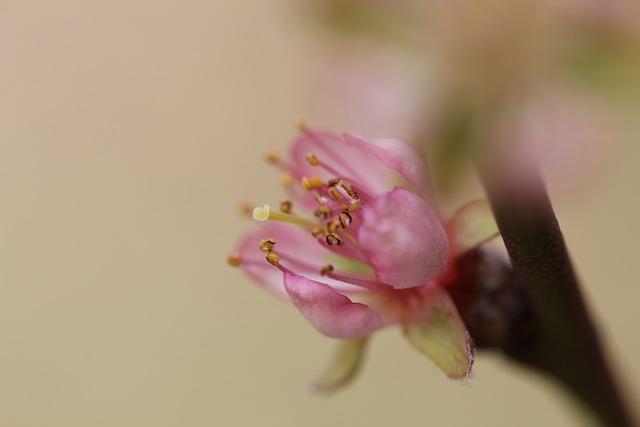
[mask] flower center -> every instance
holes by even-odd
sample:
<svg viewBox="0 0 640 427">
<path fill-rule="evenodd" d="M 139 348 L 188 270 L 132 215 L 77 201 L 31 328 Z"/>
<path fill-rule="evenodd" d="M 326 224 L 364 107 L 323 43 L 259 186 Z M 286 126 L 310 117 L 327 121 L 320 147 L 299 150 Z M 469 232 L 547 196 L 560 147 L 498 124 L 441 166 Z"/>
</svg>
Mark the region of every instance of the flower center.
<svg viewBox="0 0 640 427">
<path fill-rule="evenodd" d="M 268 204 L 256 207 L 252 210 L 252 215 L 255 220 L 262 221 L 271 220 L 289 223 L 309 230 L 312 237 L 330 248 L 345 247 L 338 250 L 337 254 L 345 255 L 349 259 L 360 257 L 362 251 L 356 239 L 359 224 L 357 212 L 363 207 L 363 200 L 368 200 L 368 195 L 342 177 L 331 165 L 324 162 L 315 154 L 311 153 L 306 156 L 306 161 L 312 166 L 323 170 L 336 177 L 331 179 L 324 180 L 318 176 L 302 176 L 299 182 L 302 188 L 292 189 L 309 193 L 317 206 L 313 213 L 316 220 L 308 219 L 298 215 L 292 202 L 288 200 L 280 202 L 279 211 L 272 210 Z M 293 176 L 293 168 L 280 158 L 276 153 L 271 152 L 266 155 L 268 161 L 283 170 L 287 179 L 285 185 L 290 186 L 294 185 Z M 266 253 L 268 262 L 275 266 L 280 266 L 280 259 L 273 250 L 275 242 L 270 239 L 264 239 L 260 244 L 260 249 Z M 332 268 L 325 266 L 321 270 L 322 275 L 333 275 Z"/>
</svg>

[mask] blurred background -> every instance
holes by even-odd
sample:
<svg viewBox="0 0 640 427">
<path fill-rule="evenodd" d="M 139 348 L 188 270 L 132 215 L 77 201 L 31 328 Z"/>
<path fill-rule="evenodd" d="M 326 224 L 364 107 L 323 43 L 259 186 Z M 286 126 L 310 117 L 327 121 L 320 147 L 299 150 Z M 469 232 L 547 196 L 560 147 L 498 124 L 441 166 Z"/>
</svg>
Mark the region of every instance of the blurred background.
<svg viewBox="0 0 640 427">
<path fill-rule="evenodd" d="M 291 304 L 277 300 L 225 263 L 240 233 L 252 226 L 237 209 L 241 202 L 276 203 L 281 197 L 278 174 L 261 160 L 266 149 L 284 149 L 294 133 L 293 119 L 300 114 L 313 126 L 339 131 L 356 131 L 372 137 L 411 129 L 403 124 L 395 129 L 378 120 L 368 121 L 331 97 L 332 68 L 325 57 L 353 59 L 354 55 L 331 51 L 299 5 L 284 1 L 80 1 L 8 0 L 0 4 L 0 425 L 4 427 L 75 426 L 470 426 L 583 426 L 587 421 L 558 390 L 544 379 L 511 365 L 499 355 L 479 353 L 474 378 L 468 386 L 450 382 L 406 343 L 395 328 L 375 335 L 361 377 L 347 389 L 333 397 L 309 396 L 302 389 L 326 364 L 336 343 L 314 331 Z M 613 360 L 635 403 L 639 405 L 640 356 L 638 262 L 640 203 L 640 146 L 626 130 L 627 143 L 608 138 L 595 164 L 568 181 L 550 180 L 550 187 L 561 225 Z M 405 76 L 416 68 L 394 60 L 393 71 Z M 571 155 L 559 168 L 585 170 Z M 402 116 L 402 104 L 394 108 L 370 113 Z M 633 102 L 637 86 L 619 91 Z M 416 95 L 409 85 L 395 92 Z M 352 78 L 356 84 L 370 77 L 356 74 Z"/>
</svg>

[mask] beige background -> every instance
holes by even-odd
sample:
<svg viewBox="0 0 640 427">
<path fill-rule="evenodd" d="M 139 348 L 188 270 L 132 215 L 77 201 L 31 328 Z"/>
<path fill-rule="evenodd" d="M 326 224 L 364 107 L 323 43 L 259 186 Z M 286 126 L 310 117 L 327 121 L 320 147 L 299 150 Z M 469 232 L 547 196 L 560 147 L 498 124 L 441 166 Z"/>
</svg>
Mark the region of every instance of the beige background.
<svg viewBox="0 0 640 427">
<path fill-rule="evenodd" d="M 478 355 L 475 378 L 468 387 L 449 382 L 403 342 L 397 330 L 385 330 L 374 339 L 364 372 L 356 384 L 333 398 L 306 396 L 301 387 L 322 368 L 335 343 L 313 331 L 292 306 L 272 298 L 225 264 L 226 255 L 248 223 L 236 213 L 238 201 L 273 202 L 279 200 L 278 176 L 260 161 L 267 148 L 283 148 L 293 132 L 291 119 L 300 113 L 321 124 L 326 117 L 312 115 L 308 100 L 300 99 L 311 49 L 301 37 L 301 25 L 280 1 L 6 1 L 0 2 L 0 427 L 85 426 L 578 426 L 584 424 L 554 387 L 490 354 Z M 638 302 L 640 298 L 638 250 L 640 208 L 638 164 L 640 149 L 636 143 L 617 150 L 587 191 L 556 196 L 558 213 L 586 288 L 626 382 L 638 390 L 640 346 Z"/>
</svg>

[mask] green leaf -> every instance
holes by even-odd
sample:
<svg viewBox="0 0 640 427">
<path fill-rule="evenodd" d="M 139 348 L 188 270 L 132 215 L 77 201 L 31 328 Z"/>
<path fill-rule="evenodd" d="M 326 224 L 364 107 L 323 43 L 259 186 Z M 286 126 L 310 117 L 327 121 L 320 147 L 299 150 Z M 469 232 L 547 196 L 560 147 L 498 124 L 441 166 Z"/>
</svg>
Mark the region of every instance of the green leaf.
<svg viewBox="0 0 640 427">
<path fill-rule="evenodd" d="M 344 387 L 352 382 L 356 377 L 359 371 L 363 361 L 368 337 L 363 338 L 343 340 L 340 344 L 337 351 L 326 370 L 309 387 L 311 392 L 327 394 L 332 393 Z"/>
<path fill-rule="evenodd" d="M 471 202 L 462 206 L 453 216 L 450 221 L 450 232 L 453 243 L 455 254 L 461 254 L 497 236 L 499 231 L 489 204 L 487 200 L 483 199 Z"/>
<path fill-rule="evenodd" d="M 473 351 L 470 338 L 454 304 L 445 290 L 435 285 L 420 315 L 412 322 L 405 325 L 405 334 L 410 343 L 417 349 L 426 355 L 447 375 L 453 379 L 469 379 L 473 362 Z"/>
</svg>

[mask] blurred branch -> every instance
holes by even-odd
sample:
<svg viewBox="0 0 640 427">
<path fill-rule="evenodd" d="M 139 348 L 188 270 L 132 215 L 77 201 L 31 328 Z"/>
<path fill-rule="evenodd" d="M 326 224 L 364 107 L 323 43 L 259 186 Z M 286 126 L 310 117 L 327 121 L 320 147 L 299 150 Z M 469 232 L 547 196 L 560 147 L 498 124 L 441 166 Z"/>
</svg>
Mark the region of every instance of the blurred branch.
<svg viewBox="0 0 640 427">
<path fill-rule="evenodd" d="M 485 187 L 516 276 L 530 305 L 530 310 L 522 311 L 514 321 L 502 349 L 506 354 L 516 361 L 539 370 L 555 378 L 596 414 L 605 426 L 632 427 L 636 425 L 629 408 L 625 403 L 622 392 L 606 359 L 600 339 L 586 305 L 559 226 L 543 183 L 538 174 L 533 182 L 529 182 L 525 191 L 516 185 L 503 164 L 485 161 L 479 163 L 479 171 Z"/>
</svg>

